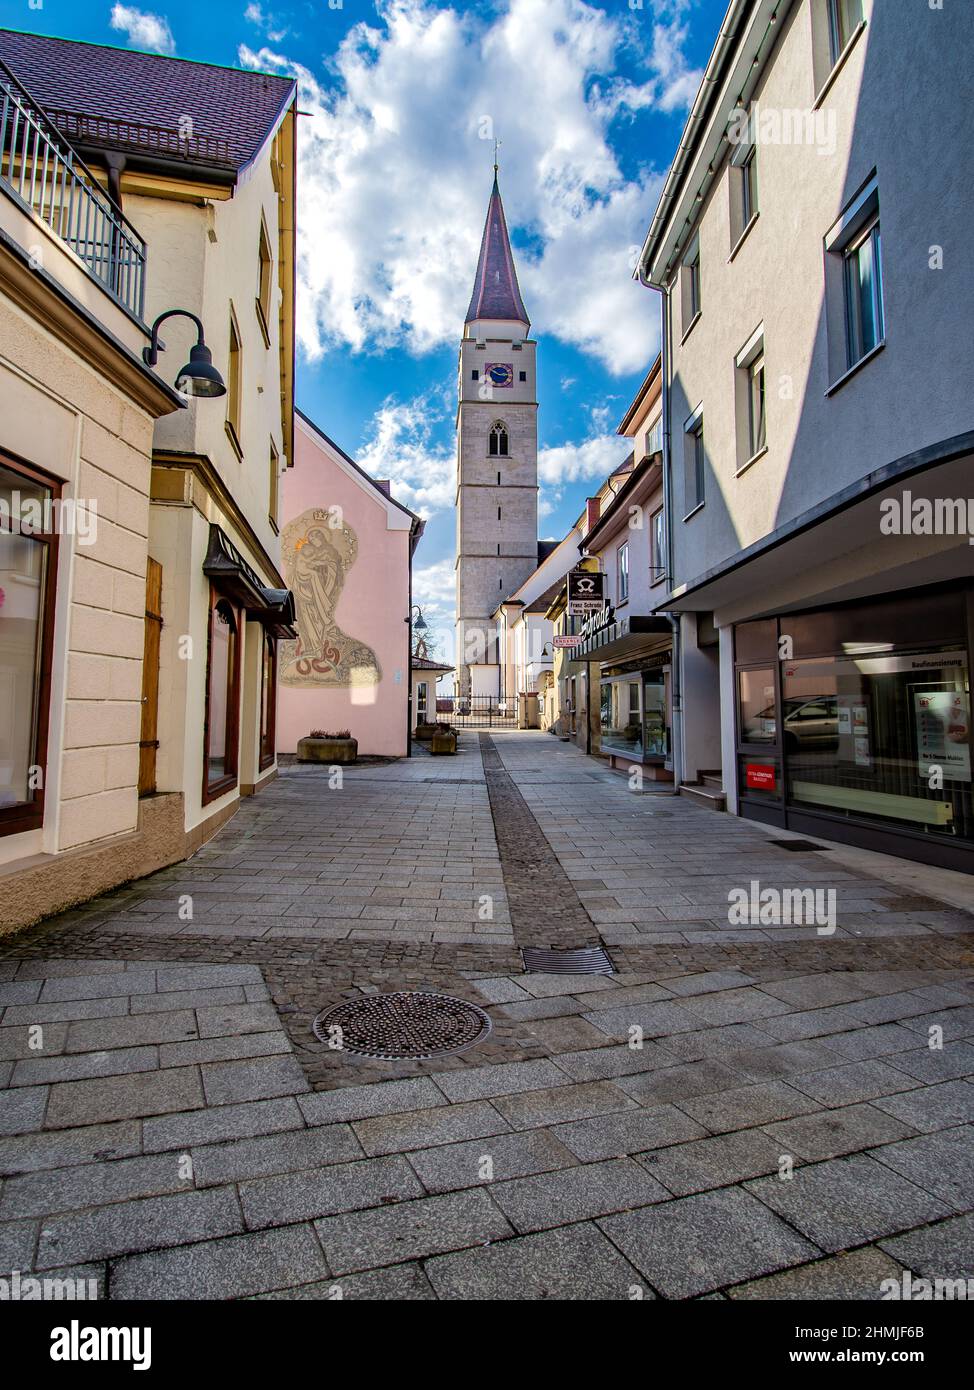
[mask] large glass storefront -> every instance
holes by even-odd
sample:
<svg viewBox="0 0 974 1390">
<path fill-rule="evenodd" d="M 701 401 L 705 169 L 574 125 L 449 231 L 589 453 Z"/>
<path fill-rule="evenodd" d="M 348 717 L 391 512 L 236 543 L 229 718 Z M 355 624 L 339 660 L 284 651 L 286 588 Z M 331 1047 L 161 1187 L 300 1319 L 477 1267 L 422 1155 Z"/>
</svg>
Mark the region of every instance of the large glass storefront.
<svg viewBox="0 0 974 1390">
<path fill-rule="evenodd" d="M 666 761 L 670 752 L 670 731 L 667 713 L 667 685 L 670 667 L 668 652 L 646 662 L 602 667 L 600 714 L 602 752 L 631 758 L 640 761 Z"/>
<path fill-rule="evenodd" d="M 793 827 L 803 818 L 821 817 L 970 850 L 974 847 L 968 630 L 969 590 L 955 588 L 741 625 L 735 630 L 739 788 L 743 813 Z"/>
</svg>

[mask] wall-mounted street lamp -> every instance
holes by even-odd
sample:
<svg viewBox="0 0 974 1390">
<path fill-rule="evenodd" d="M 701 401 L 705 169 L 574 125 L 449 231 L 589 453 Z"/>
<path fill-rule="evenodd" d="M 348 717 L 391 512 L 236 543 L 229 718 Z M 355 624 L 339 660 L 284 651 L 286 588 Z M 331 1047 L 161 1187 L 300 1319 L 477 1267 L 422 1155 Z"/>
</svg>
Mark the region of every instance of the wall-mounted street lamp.
<svg viewBox="0 0 974 1390">
<path fill-rule="evenodd" d="M 423 616 L 421 607 L 417 604 L 411 605 L 411 615 L 410 619 L 413 630 L 419 632 L 425 632 L 428 626 Z M 414 621 L 412 619 L 412 614 L 413 610 L 418 615 Z"/>
<path fill-rule="evenodd" d="M 411 629 L 414 634 L 419 634 L 411 645 L 413 657 L 420 659 L 428 659 L 428 650 L 425 640 L 421 634 L 428 630 L 428 625 L 423 617 L 422 610 L 418 604 L 411 604 L 410 615 L 406 621 L 410 624 Z M 417 616 L 413 618 L 414 611 Z"/>
<path fill-rule="evenodd" d="M 213 366 L 211 353 L 205 343 L 203 325 L 197 316 L 188 311 L 172 310 L 159 315 L 152 326 L 150 344 L 143 349 L 143 359 L 148 366 L 156 367 L 160 351 L 166 350 L 159 338 L 159 328 L 166 319 L 176 316 L 188 317 L 196 326 L 198 334 L 197 343 L 191 350 L 189 363 L 183 367 L 176 379 L 176 389 L 186 395 L 197 397 L 218 397 L 226 394 L 227 388 L 219 371 Z"/>
</svg>

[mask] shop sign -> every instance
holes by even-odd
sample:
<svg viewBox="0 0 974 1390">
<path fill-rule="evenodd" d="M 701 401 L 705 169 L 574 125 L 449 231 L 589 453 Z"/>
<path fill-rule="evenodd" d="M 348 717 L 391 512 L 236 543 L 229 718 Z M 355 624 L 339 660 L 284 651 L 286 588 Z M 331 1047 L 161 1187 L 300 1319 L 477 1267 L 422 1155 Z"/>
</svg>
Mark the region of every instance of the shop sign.
<svg viewBox="0 0 974 1390">
<path fill-rule="evenodd" d="M 566 636 L 554 636 L 552 645 L 556 648 L 571 648 L 579 644 L 582 639 L 580 635 L 570 635 Z"/>
<path fill-rule="evenodd" d="M 586 640 L 611 624 L 614 618 L 614 609 L 611 605 L 606 604 L 590 616 L 581 627 L 579 635 L 582 640 Z"/>
<path fill-rule="evenodd" d="M 746 784 L 748 788 L 772 792 L 776 791 L 777 787 L 776 778 L 776 770 L 773 765 L 755 764 L 746 764 Z"/>
<path fill-rule="evenodd" d="M 575 570 L 568 573 L 568 614 L 574 616 L 596 613 L 605 606 L 604 584 L 605 578 L 604 573 Z"/>
</svg>

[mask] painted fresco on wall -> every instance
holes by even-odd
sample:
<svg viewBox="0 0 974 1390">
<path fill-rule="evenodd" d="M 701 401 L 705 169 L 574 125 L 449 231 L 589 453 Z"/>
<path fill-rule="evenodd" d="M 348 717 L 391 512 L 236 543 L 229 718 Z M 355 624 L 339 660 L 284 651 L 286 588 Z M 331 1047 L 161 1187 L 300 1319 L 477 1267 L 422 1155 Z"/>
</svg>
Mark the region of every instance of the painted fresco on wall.
<svg viewBox="0 0 974 1390">
<path fill-rule="evenodd" d="M 357 559 L 358 544 L 356 535 L 337 509 L 310 508 L 284 526 L 282 533 L 282 554 L 286 581 L 295 598 L 298 639 L 279 644 L 280 683 L 297 687 L 343 687 L 375 685 L 382 677 L 378 661 L 373 649 L 342 630 L 336 622 L 335 612 L 348 572 Z"/>
</svg>

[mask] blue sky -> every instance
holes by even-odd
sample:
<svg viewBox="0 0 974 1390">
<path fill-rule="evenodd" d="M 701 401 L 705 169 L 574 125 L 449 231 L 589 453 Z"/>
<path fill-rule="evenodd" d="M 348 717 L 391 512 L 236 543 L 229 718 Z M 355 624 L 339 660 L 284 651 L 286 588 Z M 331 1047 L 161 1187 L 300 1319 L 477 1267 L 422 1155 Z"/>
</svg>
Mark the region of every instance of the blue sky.
<svg viewBox="0 0 974 1390">
<path fill-rule="evenodd" d="M 298 404 L 374 475 L 392 478 L 396 496 L 429 518 L 416 563 L 415 589 L 446 651 L 453 606 L 455 353 L 471 288 L 492 176 L 493 135 L 500 139 L 501 184 L 523 295 L 539 345 L 540 535 L 562 536 L 607 470 L 627 452 L 614 431 L 658 348 L 657 301 L 631 280 L 632 265 L 724 13 L 726 0 L 503 0 L 474 4 L 451 0 L 151 0 L 127 5 L 104 0 L 0 0 L 0 25 L 290 74 L 300 81 Z"/>
</svg>

